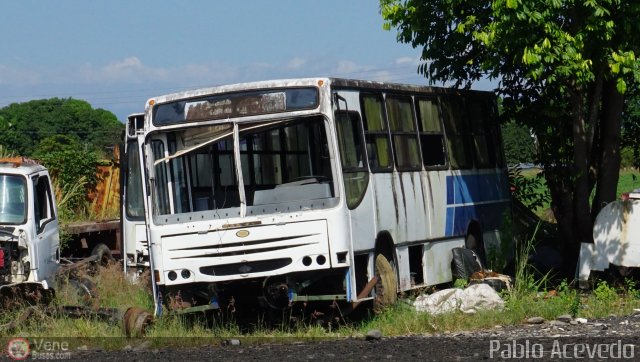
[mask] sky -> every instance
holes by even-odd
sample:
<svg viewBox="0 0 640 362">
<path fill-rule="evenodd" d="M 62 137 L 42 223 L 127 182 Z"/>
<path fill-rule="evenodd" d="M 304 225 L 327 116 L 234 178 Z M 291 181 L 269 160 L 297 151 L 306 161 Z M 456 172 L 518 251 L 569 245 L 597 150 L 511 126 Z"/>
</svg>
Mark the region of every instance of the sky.
<svg viewBox="0 0 640 362">
<path fill-rule="evenodd" d="M 123 122 L 129 114 L 143 111 L 146 100 L 156 96 L 191 89 L 242 82 L 275 79 L 327 76 L 418 84 L 428 84 L 427 80 L 416 72 L 420 61 L 420 49 L 396 42 L 396 31 L 384 31 L 378 0 L 235 0 L 231 1 L 199 0 L 158 0 L 152 1 L 130 0 L 5 0 L 0 6 L 0 107 L 17 102 L 55 97 L 87 100 L 93 107 L 111 111 Z M 475 89 L 490 89 L 490 84 L 479 84 Z"/>
</svg>

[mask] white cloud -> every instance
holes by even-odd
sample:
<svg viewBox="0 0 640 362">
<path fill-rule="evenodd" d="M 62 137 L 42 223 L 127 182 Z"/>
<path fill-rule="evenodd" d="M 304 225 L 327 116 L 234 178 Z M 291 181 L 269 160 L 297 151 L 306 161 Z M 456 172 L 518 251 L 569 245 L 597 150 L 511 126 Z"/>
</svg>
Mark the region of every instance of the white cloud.
<svg viewBox="0 0 640 362">
<path fill-rule="evenodd" d="M 361 66 L 352 61 L 342 60 L 340 61 L 339 61 L 335 69 L 335 73 L 342 75 L 347 75 L 361 72 L 366 70 L 366 67 Z"/>
<path fill-rule="evenodd" d="M 307 60 L 303 58 L 299 57 L 295 57 L 288 62 L 287 67 L 290 69 L 300 69 L 307 64 Z"/>
<path fill-rule="evenodd" d="M 422 63 L 421 59 L 418 57 L 403 57 L 395 59 L 394 63 L 397 65 L 401 65 L 416 66 L 416 67 Z"/>
<path fill-rule="evenodd" d="M 324 75 L 341 77 L 387 81 L 393 79 L 392 74 L 387 70 L 357 63 L 350 60 L 331 61 L 327 59 L 321 62 L 310 63 L 307 58 L 297 56 L 279 64 L 260 62 L 245 64 L 231 64 L 214 61 L 203 63 L 191 63 L 172 67 L 152 66 L 147 64 L 139 57 L 133 55 L 101 64 L 87 63 L 73 68 L 69 67 L 61 69 L 24 69 L 0 65 L 0 84 L 7 85 L 35 86 L 48 84 L 53 85 L 73 85 L 116 86 L 121 84 L 123 89 L 132 84 L 163 84 L 175 87 L 204 87 L 221 84 L 267 79 L 285 78 L 303 76 Z"/>
<path fill-rule="evenodd" d="M 380 81 L 424 84 L 424 78 L 415 72 L 420 59 L 407 57 L 390 60 L 385 64 L 365 64 L 346 59 L 336 60 L 327 54 L 317 57 L 311 58 L 296 56 L 274 63 L 259 62 L 238 64 L 211 60 L 207 62 L 182 64 L 173 66 L 159 66 L 146 64 L 143 58 L 133 55 L 100 63 L 75 64 L 66 66 L 29 68 L 23 65 L 0 65 L 0 106 L 13 102 L 45 97 L 72 97 L 89 101 L 94 106 L 115 111 L 121 119 L 134 112 L 139 111 L 146 100 L 150 97 L 182 90 L 216 86 L 217 85 L 261 80 L 302 77 L 329 76 Z"/>
<path fill-rule="evenodd" d="M 133 83 L 142 83 L 152 79 L 161 80 L 167 78 L 169 72 L 164 68 L 156 68 L 144 65 L 140 59 L 134 56 L 130 56 L 121 60 L 114 61 L 102 67 L 96 67 L 90 63 L 83 66 L 80 73 L 82 78 L 80 80 L 86 83 L 114 83 L 118 82 Z"/>
</svg>

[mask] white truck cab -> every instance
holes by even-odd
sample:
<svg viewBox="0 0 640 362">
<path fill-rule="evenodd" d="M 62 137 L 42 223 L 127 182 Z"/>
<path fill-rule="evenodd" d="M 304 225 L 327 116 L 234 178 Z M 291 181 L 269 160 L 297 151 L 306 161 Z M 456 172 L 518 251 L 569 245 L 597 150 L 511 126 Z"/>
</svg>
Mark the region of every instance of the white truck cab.
<svg viewBox="0 0 640 362">
<path fill-rule="evenodd" d="M 0 158 L 0 291 L 21 285 L 27 284 L 48 289 L 60 263 L 60 245 L 57 210 L 49 174 L 46 168 L 32 161 L 21 158 Z"/>
<path fill-rule="evenodd" d="M 579 285 L 584 288 L 590 287 L 589 279 L 592 271 L 603 271 L 612 267 L 616 267 L 621 276 L 625 276 L 630 268 L 640 268 L 640 189 L 622 195 L 622 199 L 611 202 L 601 210 L 594 221 L 593 236 L 593 243 L 582 243 L 579 257 L 578 274 Z"/>
</svg>

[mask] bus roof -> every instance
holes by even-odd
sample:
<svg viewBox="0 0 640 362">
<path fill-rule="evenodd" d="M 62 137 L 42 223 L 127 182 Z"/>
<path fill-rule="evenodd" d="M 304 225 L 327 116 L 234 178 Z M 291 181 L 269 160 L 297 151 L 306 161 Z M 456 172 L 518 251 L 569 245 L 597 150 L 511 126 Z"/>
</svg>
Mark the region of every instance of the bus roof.
<svg viewBox="0 0 640 362">
<path fill-rule="evenodd" d="M 316 78 L 299 78 L 261 81 L 221 85 L 212 87 L 183 91 L 150 98 L 145 105 L 146 110 L 150 105 L 150 100 L 154 103 L 163 103 L 181 99 L 190 98 L 214 94 L 220 94 L 265 89 L 289 87 L 322 86 L 320 85 L 335 86 L 342 88 L 386 90 L 400 92 L 416 92 L 432 94 L 457 94 L 462 92 L 466 93 L 493 94 L 493 92 L 483 91 L 454 89 L 456 88 L 435 87 L 423 85 L 404 84 L 387 82 L 327 77 L 320 77 Z"/>
</svg>

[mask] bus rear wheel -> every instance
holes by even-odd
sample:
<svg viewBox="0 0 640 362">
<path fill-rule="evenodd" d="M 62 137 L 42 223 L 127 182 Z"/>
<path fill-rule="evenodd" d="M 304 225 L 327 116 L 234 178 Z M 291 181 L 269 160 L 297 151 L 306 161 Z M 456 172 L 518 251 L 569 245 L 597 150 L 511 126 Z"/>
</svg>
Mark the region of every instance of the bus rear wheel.
<svg viewBox="0 0 640 362">
<path fill-rule="evenodd" d="M 374 312 L 380 312 L 384 309 L 396 303 L 397 299 L 397 279 L 395 269 L 386 257 L 382 254 L 377 254 L 375 261 L 375 273 L 378 279 L 375 288 L 374 308 Z"/>
</svg>

